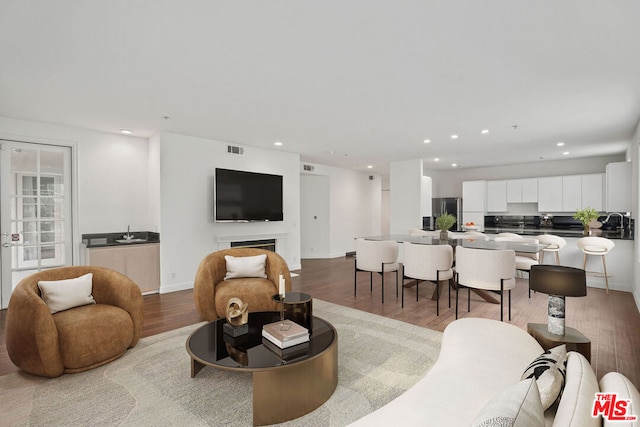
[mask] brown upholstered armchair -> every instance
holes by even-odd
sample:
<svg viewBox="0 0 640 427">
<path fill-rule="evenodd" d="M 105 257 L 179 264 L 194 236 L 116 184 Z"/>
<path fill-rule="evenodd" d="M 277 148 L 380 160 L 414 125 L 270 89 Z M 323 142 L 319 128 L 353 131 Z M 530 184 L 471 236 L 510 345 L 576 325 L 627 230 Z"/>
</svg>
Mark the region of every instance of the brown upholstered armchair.
<svg viewBox="0 0 640 427">
<path fill-rule="evenodd" d="M 226 316 L 227 304 L 230 298 L 236 297 L 249 304 L 248 310 L 252 312 L 277 310 L 277 304 L 272 300 L 272 296 L 278 293 L 278 281 L 280 273 L 284 276 L 286 292 L 291 290 L 291 275 L 285 260 L 277 252 L 254 248 L 233 248 L 215 252 L 206 256 L 201 262 L 196 275 L 194 286 L 194 297 L 197 310 L 205 320 L 210 321 Z M 226 269 L 225 254 L 237 257 L 254 256 L 266 253 L 266 259 L 265 272 L 268 278 L 239 278 L 224 280 Z"/>
<path fill-rule="evenodd" d="M 25 278 L 17 285 L 10 298 L 6 320 L 6 348 L 12 362 L 21 369 L 32 374 L 47 377 L 56 377 L 66 373 L 74 373 L 91 369 L 115 360 L 138 342 L 143 321 L 143 300 L 139 287 L 128 277 L 115 271 L 100 267 L 77 266 L 44 270 Z M 93 272 L 92 293 L 96 303 L 77 307 L 51 314 L 49 308 L 41 297 L 38 281 L 54 281 L 79 277 Z"/>
</svg>

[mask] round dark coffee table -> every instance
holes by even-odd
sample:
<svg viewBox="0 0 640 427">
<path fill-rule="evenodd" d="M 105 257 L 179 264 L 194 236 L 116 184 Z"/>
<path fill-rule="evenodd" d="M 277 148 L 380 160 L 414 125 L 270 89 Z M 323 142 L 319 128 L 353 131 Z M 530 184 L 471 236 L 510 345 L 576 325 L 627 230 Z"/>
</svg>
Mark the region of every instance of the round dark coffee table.
<svg viewBox="0 0 640 427">
<path fill-rule="evenodd" d="M 337 352 L 337 331 L 330 323 L 317 317 L 312 317 L 308 347 L 302 352 L 297 352 L 290 358 L 281 356 L 262 343 L 262 326 L 280 320 L 280 312 L 249 312 L 249 333 L 234 338 L 223 333 L 224 318 L 218 319 L 195 330 L 187 339 L 186 348 L 191 358 L 191 375 L 192 379 L 204 366 L 253 373 L 253 425 L 265 425 L 279 423 L 297 418 L 310 412 L 322 405 L 334 392 L 337 385 L 338 375 Z"/>
</svg>

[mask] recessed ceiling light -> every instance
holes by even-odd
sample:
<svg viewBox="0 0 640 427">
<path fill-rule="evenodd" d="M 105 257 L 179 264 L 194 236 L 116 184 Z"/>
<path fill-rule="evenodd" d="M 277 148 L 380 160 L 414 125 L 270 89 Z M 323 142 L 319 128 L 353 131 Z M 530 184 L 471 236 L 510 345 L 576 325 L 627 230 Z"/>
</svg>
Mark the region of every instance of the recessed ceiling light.
<svg viewBox="0 0 640 427">
<path fill-rule="evenodd" d="M 430 143 L 431 142 L 430 139 L 425 139 L 423 142 L 426 144 Z"/>
<path fill-rule="evenodd" d="M 438 158 L 434 158 L 435 163 L 436 162 L 440 161 L 440 159 Z"/>
<path fill-rule="evenodd" d="M 453 167 L 457 167 L 458 165 L 456 163 L 452 163 L 451 167 L 452 166 Z"/>
<path fill-rule="evenodd" d="M 277 146 L 282 146 L 283 144 L 282 142 L 278 141 L 277 141 L 273 144 Z"/>
<path fill-rule="evenodd" d="M 130 135 L 134 132 L 133 131 L 125 129 L 121 129 L 120 132 L 120 133 L 128 135 Z"/>
<path fill-rule="evenodd" d="M 557 145 L 559 147 L 561 147 L 565 145 L 565 142 L 558 142 Z"/>
<path fill-rule="evenodd" d="M 452 134 L 451 137 L 451 139 L 458 139 L 458 135 L 456 134 Z"/>
<path fill-rule="evenodd" d="M 481 134 L 488 134 L 489 132 L 489 130 L 487 129 L 483 129 L 481 132 Z"/>
<path fill-rule="evenodd" d="M 563 152 L 563 155 L 567 155 L 571 154 L 567 151 Z"/>
<path fill-rule="evenodd" d="M 368 165 L 367 167 L 368 169 L 372 169 L 373 167 L 373 165 Z"/>
</svg>

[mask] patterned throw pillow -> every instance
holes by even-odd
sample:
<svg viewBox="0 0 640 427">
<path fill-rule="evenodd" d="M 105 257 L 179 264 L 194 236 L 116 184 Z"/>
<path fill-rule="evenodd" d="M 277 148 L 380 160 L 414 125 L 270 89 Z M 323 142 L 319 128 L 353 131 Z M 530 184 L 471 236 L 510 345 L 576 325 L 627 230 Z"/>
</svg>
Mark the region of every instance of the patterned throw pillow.
<svg viewBox="0 0 640 427">
<path fill-rule="evenodd" d="M 472 427 L 540 427 L 544 426 L 544 414 L 540 399 L 540 395 L 536 383 L 533 379 L 528 379 L 520 382 L 504 390 L 492 398 L 479 412 L 472 423 Z"/>
<path fill-rule="evenodd" d="M 548 409 L 557 399 L 560 395 L 563 387 L 566 373 L 566 357 L 567 359 L 566 345 L 563 344 L 546 351 L 539 356 L 527 367 L 522 376 L 521 380 L 532 378 L 535 379 L 539 390 L 542 404 L 544 410 Z"/>
</svg>

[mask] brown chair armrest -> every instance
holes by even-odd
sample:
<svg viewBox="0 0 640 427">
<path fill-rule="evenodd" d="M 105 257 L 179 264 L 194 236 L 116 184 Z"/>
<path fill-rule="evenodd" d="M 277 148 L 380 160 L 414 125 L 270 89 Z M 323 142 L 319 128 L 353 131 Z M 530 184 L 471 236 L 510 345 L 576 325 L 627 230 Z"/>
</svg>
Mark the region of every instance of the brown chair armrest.
<svg viewBox="0 0 640 427">
<path fill-rule="evenodd" d="M 5 326 L 5 340 L 7 351 L 12 362 L 21 369 L 34 374 L 49 377 L 56 377 L 64 373 L 64 367 L 60 351 L 57 328 L 47 305 L 40 297 L 36 278 L 28 277 L 20 282 L 12 293 L 9 303 Z"/>
</svg>

